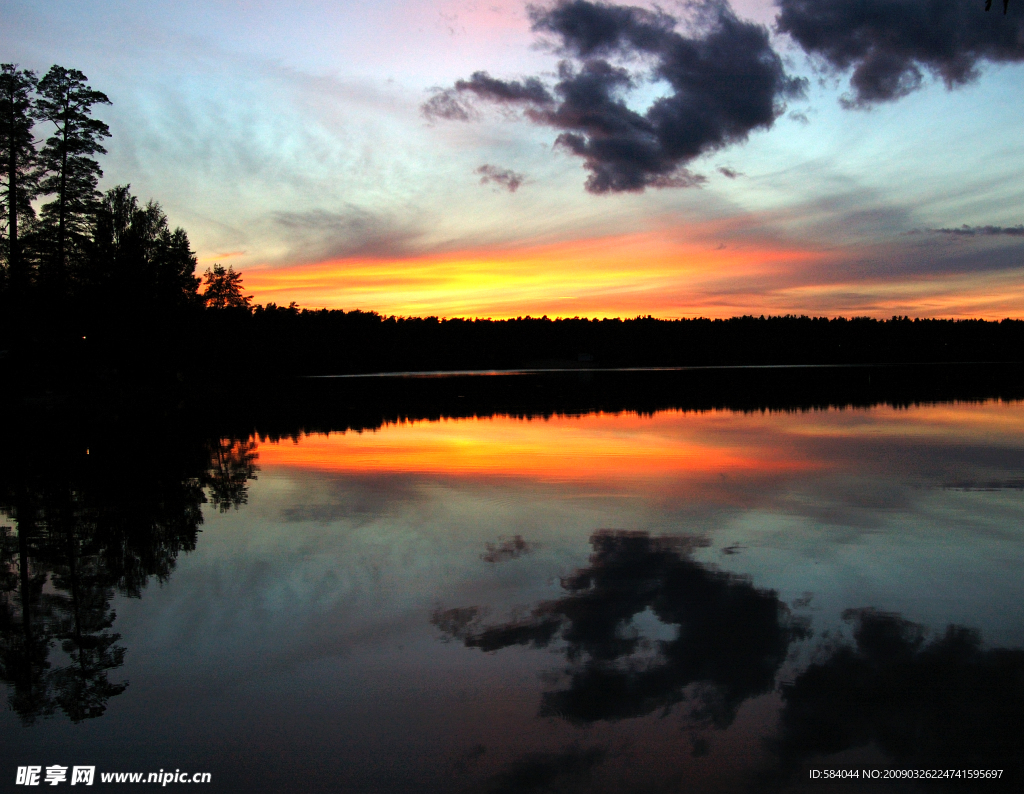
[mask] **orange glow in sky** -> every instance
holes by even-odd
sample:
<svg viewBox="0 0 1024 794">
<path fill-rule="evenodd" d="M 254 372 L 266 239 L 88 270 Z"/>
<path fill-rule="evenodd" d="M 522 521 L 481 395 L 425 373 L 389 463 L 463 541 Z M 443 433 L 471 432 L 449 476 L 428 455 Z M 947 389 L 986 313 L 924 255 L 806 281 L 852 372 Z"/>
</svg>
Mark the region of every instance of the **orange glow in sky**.
<svg viewBox="0 0 1024 794">
<path fill-rule="evenodd" d="M 772 245 L 719 247 L 704 230 L 696 242 L 680 241 L 664 231 L 658 231 L 506 249 L 474 249 L 396 260 L 352 259 L 281 268 L 245 271 L 245 289 L 254 293 L 256 302 L 286 305 L 293 300 L 304 308 L 331 308 L 373 310 L 384 315 L 503 318 L 529 315 L 559 317 L 621 317 L 651 314 L 658 317 L 731 316 L 741 312 L 723 294 L 759 289 L 766 278 L 787 280 L 787 275 L 823 258 L 818 252 Z"/>
<path fill-rule="evenodd" d="M 747 314 L 809 314 L 817 316 L 873 316 L 966 317 L 992 319 L 1021 316 L 1024 288 L 1012 272 L 976 275 L 856 277 L 843 262 L 848 254 L 839 249 L 802 248 L 774 240 L 717 242 L 731 233 L 727 223 L 705 223 L 682 230 L 664 227 L 632 234 L 505 248 L 480 248 L 393 259 L 355 258 L 284 267 L 245 270 L 245 286 L 258 303 L 297 304 L 303 308 L 359 309 L 392 316 L 488 317 L 498 319 L 520 316 L 580 317 L 729 317 Z"/>
</svg>

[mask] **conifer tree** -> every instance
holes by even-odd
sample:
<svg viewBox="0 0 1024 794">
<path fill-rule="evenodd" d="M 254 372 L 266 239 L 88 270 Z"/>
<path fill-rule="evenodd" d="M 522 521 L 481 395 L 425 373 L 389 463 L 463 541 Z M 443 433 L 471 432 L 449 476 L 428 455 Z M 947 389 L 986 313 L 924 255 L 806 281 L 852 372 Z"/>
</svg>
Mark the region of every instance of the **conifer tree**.
<svg viewBox="0 0 1024 794">
<path fill-rule="evenodd" d="M 6 287 L 17 297 L 23 295 L 30 281 L 30 274 L 27 260 L 22 253 L 24 229 L 35 218 L 31 202 L 39 192 L 39 180 L 35 143 L 32 131 L 35 122 L 32 95 L 37 82 L 34 72 L 19 69 L 13 64 L 1 64 L 0 69 L 0 157 L 2 161 L 0 177 L 3 193 L 0 203 L 0 214 Z"/>
<path fill-rule="evenodd" d="M 40 153 L 40 162 L 46 173 L 41 184 L 42 193 L 56 197 L 43 207 L 41 213 L 45 240 L 43 263 L 51 288 L 62 294 L 68 288 L 69 262 L 81 252 L 88 233 L 89 220 L 99 197 L 97 186 L 102 170 L 94 158 L 98 154 L 107 153 L 99 141 L 111 135 L 105 122 L 90 117 L 95 104 L 111 104 L 106 95 L 89 87 L 83 72 L 54 65 L 39 82 L 36 106 L 39 118 L 54 124 L 55 132 L 45 143 Z"/>
<path fill-rule="evenodd" d="M 207 307 L 216 309 L 233 308 L 250 308 L 252 297 L 244 295 L 241 281 L 242 274 L 233 270 L 233 266 L 226 269 L 220 264 L 215 264 L 212 269 L 207 269 L 204 274 L 204 287 L 203 298 Z"/>
</svg>

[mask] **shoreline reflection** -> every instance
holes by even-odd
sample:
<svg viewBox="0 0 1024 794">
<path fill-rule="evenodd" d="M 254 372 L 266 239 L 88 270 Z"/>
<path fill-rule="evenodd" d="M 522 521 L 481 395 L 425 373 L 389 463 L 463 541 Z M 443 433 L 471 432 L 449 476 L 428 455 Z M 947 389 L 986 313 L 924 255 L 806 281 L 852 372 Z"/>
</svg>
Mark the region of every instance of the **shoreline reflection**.
<svg viewBox="0 0 1024 794">
<path fill-rule="evenodd" d="M 103 716 L 109 700 L 126 691 L 129 681 L 113 683 L 108 676 L 124 663 L 126 651 L 113 627 L 117 616 L 111 604 L 116 595 L 139 598 L 149 579 L 167 582 L 180 555 L 195 551 L 203 518 L 201 505 L 209 501 L 222 512 L 246 504 L 248 483 L 257 474 L 255 442 L 226 439 L 171 447 L 136 467 L 125 449 L 102 447 L 47 455 L 39 450 L 0 470 L 0 514 L 13 520 L 15 527 L 0 526 L 0 678 L 8 687 L 8 704 L 26 726 L 61 712 L 74 723 Z"/>
<path fill-rule="evenodd" d="M 139 768 L 173 764 L 212 771 L 224 790 L 394 792 L 803 791 L 808 767 L 954 765 L 1005 768 L 1002 789 L 1020 782 L 1011 766 L 1024 755 L 1024 490 L 1024 403 L 992 402 L 796 412 L 667 411 L 454 419 L 386 425 L 372 431 L 306 435 L 300 423 L 280 442 L 240 419 L 233 434 L 157 423 L 36 436 L 24 429 L 0 465 L 0 666 L 8 698 L 0 744 L 18 764 L 72 753 L 116 769 L 129 754 Z"/>
</svg>

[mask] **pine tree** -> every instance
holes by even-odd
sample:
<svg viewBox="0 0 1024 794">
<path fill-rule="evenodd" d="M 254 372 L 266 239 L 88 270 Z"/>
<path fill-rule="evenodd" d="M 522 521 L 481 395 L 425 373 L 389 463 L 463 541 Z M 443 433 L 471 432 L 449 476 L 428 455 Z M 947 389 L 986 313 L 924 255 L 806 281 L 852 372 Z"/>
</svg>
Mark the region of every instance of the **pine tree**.
<svg viewBox="0 0 1024 794">
<path fill-rule="evenodd" d="M 32 95 L 37 82 L 34 72 L 19 69 L 13 64 L 1 64 L 0 69 L 0 157 L 2 161 L 0 183 L 4 187 L 0 214 L 6 286 L 15 299 L 23 295 L 30 281 L 30 269 L 22 251 L 23 247 L 22 237 L 26 226 L 35 218 L 31 202 L 39 192 L 39 174 L 37 168 L 37 158 L 32 131 L 35 122 Z"/>
<path fill-rule="evenodd" d="M 83 72 L 54 65 L 39 82 L 36 106 L 39 118 L 54 124 L 55 132 L 45 143 L 40 153 L 40 162 L 46 173 L 41 185 L 43 194 L 56 196 L 54 200 L 43 206 L 41 213 L 45 239 L 43 265 L 52 289 L 61 295 L 68 290 L 69 262 L 80 255 L 87 237 L 90 218 L 99 198 L 97 183 L 103 172 L 94 157 L 107 152 L 100 143 L 101 139 L 111 135 L 105 122 L 89 117 L 95 104 L 111 104 L 106 95 L 89 87 Z"/>
<path fill-rule="evenodd" d="M 241 282 L 242 274 L 233 270 L 233 266 L 226 269 L 221 264 L 217 264 L 211 269 L 207 269 L 204 274 L 204 287 L 203 298 L 207 307 L 216 309 L 233 308 L 250 308 L 252 296 L 244 296 Z"/>
</svg>

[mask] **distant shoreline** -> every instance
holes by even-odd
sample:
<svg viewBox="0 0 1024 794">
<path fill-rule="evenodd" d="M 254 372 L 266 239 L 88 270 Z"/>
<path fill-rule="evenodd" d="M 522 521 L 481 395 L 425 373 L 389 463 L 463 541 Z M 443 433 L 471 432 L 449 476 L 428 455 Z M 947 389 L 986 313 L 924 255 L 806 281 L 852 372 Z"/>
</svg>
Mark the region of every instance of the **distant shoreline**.
<svg viewBox="0 0 1024 794">
<path fill-rule="evenodd" d="M 331 374 L 299 376 L 310 380 L 399 378 L 403 379 L 465 377 L 522 376 L 571 373 L 637 373 L 744 370 L 817 369 L 874 368 L 914 366 L 983 366 L 1016 364 L 1016 361 L 977 361 L 921 362 L 875 362 L 840 364 L 823 363 L 813 364 L 716 365 L 661 367 L 545 367 L 506 369 L 410 371 L 388 371 L 369 373 Z"/>
<path fill-rule="evenodd" d="M 74 390 L 83 382 L 106 388 L 132 384 L 160 387 L 212 384 L 252 386 L 314 378 L 341 380 L 577 372 L 637 372 L 826 367 L 906 366 L 915 364 L 1024 363 L 1024 321 L 939 320 L 814 318 L 805 316 L 739 317 L 723 320 L 657 320 L 651 317 L 611 320 L 524 318 L 503 321 L 384 317 L 373 312 L 312 310 L 273 306 L 215 308 L 194 306 L 158 311 L 105 311 L 102 306 L 72 304 L 0 316 L 0 377 L 30 389 Z"/>
</svg>

